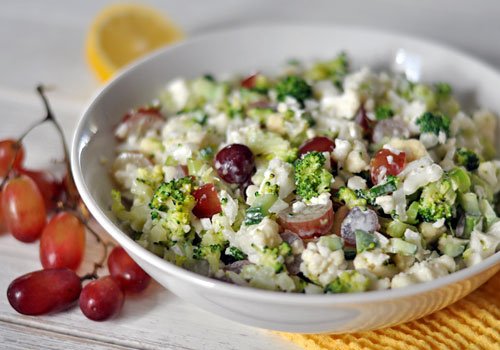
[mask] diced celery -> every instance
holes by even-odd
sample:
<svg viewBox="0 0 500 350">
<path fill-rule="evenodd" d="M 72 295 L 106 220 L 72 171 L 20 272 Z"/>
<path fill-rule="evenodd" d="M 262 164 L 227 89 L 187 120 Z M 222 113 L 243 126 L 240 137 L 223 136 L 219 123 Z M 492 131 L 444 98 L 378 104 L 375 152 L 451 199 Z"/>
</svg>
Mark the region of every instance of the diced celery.
<svg viewBox="0 0 500 350">
<path fill-rule="evenodd" d="M 487 230 L 495 223 L 499 221 L 499 219 L 496 214 L 490 203 L 486 200 L 482 198 L 479 202 L 479 208 L 485 219 L 485 229 Z"/>
<path fill-rule="evenodd" d="M 356 249 L 358 253 L 362 252 L 366 250 L 371 250 L 377 247 L 378 245 L 378 241 L 377 237 L 373 234 L 362 230 L 356 230 L 355 232 L 356 244 Z"/>
<path fill-rule="evenodd" d="M 400 238 L 391 238 L 390 241 L 389 251 L 390 253 L 399 254 L 405 256 L 409 256 L 414 255 L 417 251 L 418 247 L 414 244 L 409 242 L 407 242 Z"/>
<path fill-rule="evenodd" d="M 279 196 L 272 194 L 265 194 L 256 198 L 252 206 L 253 207 L 248 208 L 246 212 L 244 221 L 245 225 L 252 225 L 260 223 L 263 219 L 263 218 L 269 214 L 269 210 L 274 203 L 275 203 Z"/>
<path fill-rule="evenodd" d="M 449 176 L 452 183 L 460 192 L 464 193 L 468 191 L 470 189 L 471 185 L 471 180 L 468 174 L 465 169 L 458 167 L 450 171 Z"/>
<path fill-rule="evenodd" d="M 478 216 L 466 214 L 465 217 L 464 230 L 462 236 L 462 237 L 467 238 L 469 238 L 471 233 L 481 222 L 481 216 Z"/>
<path fill-rule="evenodd" d="M 418 219 L 417 219 L 419 207 L 419 202 L 417 201 L 413 201 L 408 208 L 407 213 L 406 211 L 407 216 L 406 223 L 411 224 L 413 225 L 418 223 Z"/>
<path fill-rule="evenodd" d="M 334 251 L 342 249 L 343 245 L 341 238 L 335 235 L 331 235 L 329 236 L 323 236 L 319 238 L 318 244 L 326 246 L 332 251 Z"/>
<path fill-rule="evenodd" d="M 463 193 L 459 194 L 459 202 L 460 204 L 467 214 L 478 216 L 481 214 L 479 206 L 479 202 L 476 194 L 471 192 L 467 192 L 469 193 Z"/>
<path fill-rule="evenodd" d="M 408 224 L 402 222 L 398 220 L 394 220 L 390 222 L 389 223 L 386 228 L 386 232 L 388 235 L 392 237 L 399 238 L 403 236 L 406 229 L 411 229 L 416 232 L 416 228 Z"/>
<path fill-rule="evenodd" d="M 203 166 L 204 164 L 204 162 L 200 160 L 190 158 L 192 159 L 188 159 L 187 164 L 189 174 L 199 176 L 199 172 Z"/>
<path fill-rule="evenodd" d="M 450 244 L 452 243 L 445 245 L 443 253 L 451 257 L 456 257 L 463 253 L 465 249 L 466 248 L 462 245 L 458 244 Z"/>
</svg>

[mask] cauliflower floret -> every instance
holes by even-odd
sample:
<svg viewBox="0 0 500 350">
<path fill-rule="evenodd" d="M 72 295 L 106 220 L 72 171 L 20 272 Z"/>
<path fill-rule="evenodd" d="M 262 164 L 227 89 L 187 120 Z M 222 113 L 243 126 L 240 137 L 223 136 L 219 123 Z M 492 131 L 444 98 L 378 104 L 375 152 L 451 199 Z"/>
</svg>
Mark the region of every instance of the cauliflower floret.
<svg viewBox="0 0 500 350">
<path fill-rule="evenodd" d="M 189 97 L 189 90 L 186 81 L 183 79 L 176 79 L 172 81 L 167 85 L 167 91 L 169 92 L 176 109 L 179 110 L 183 109 L 188 101 Z"/>
<path fill-rule="evenodd" d="M 228 219 L 231 226 L 235 221 L 238 213 L 238 202 L 231 197 L 225 190 L 221 190 L 218 196 L 221 204 L 222 211 Z"/>
<path fill-rule="evenodd" d="M 388 149 L 393 148 L 405 152 L 406 160 L 409 163 L 414 161 L 423 157 L 429 156 L 429 155 L 424 145 L 421 141 L 414 139 L 405 140 L 397 139 L 393 139 L 386 145 L 383 147 Z"/>
<path fill-rule="evenodd" d="M 366 180 L 359 176 L 352 176 L 354 177 L 350 177 L 347 183 L 347 187 L 354 190 L 362 190 L 367 189 L 367 187 Z"/>
<path fill-rule="evenodd" d="M 417 168 L 411 171 L 407 174 L 403 183 L 404 195 L 410 195 L 416 192 L 418 189 L 423 187 L 430 183 L 437 181 L 443 176 L 444 172 L 442 168 L 437 164 L 431 164 L 430 166 L 422 167 Z"/>
<path fill-rule="evenodd" d="M 340 167 L 342 167 L 348 155 L 352 148 L 352 147 L 351 143 L 347 140 L 343 140 L 338 138 L 335 141 L 335 147 L 332 153 L 332 156 L 334 160 L 338 163 Z"/>
<path fill-rule="evenodd" d="M 278 158 L 273 158 L 270 162 L 267 169 L 264 173 L 264 180 L 261 185 L 261 188 L 266 181 L 273 185 L 277 184 L 279 187 L 279 198 L 284 199 L 294 191 L 295 185 L 293 175 L 293 166 L 290 164 Z"/>
<path fill-rule="evenodd" d="M 392 212 L 395 208 L 395 204 L 393 196 L 389 195 L 383 195 L 375 198 L 375 204 L 381 207 L 384 213 L 389 214 L 393 213 Z"/>
<path fill-rule="evenodd" d="M 353 262 L 356 270 L 367 270 L 379 277 L 391 277 L 395 272 L 394 265 L 388 265 L 389 259 L 390 261 L 390 256 L 382 252 L 381 248 L 377 248 L 373 250 L 367 250 L 357 254 Z"/>
<path fill-rule="evenodd" d="M 248 255 L 248 260 L 253 263 L 259 264 L 262 255 L 261 253 L 264 248 L 276 248 L 282 241 L 281 237 L 279 234 L 279 225 L 273 220 L 266 216 L 259 224 L 248 226 L 243 225 L 235 235 L 233 241 L 230 240 L 231 245 L 235 246 Z"/>
<path fill-rule="evenodd" d="M 352 173 L 358 173 L 364 170 L 368 170 L 369 161 L 369 157 L 365 146 L 359 139 L 354 141 L 353 149 L 348 155 L 345 163 L 344 168 L 348 171 Z"/>
<path fill-rule="evenodd" d="M 500 238 L 498 234 L 498 225 L 493 225 L 490 229 L 488 233 L 484 233 L 474 230 L 471 234 L 470 238 L 469 247 L 464 251 L 463 256 L 465 264 L 469 267 L 478 263 L 482 261 L 495 253 L 497 249 L 500 245 Z"/>
<path fill-rule="evenodd" d="M 307 277 L 313 281 L 318 283 L 323 286 L 325 286 L 336 278 L 339 272 L 347 268 L 347 264 L 344 257 L 344 253 L 341 249 L 332 251 L 326 243 L 326 240 L 315 242 L 309 242 L 306 249 L 303 252 L 301 256 L 302 260 L 300 267 L 300 271 Z"/>
<path fill-rule="evenodd" d="M 455 271 L 456 267 L 454 259 L 446 255 L 433 258 L 415 264 L 405 272 L 402 272 L 393 277 L 391 284 L 391 288 L 399 288 L 418 283 L 431 281 L 439 277 L 445 276 Z"/>
<path fill-rule="evenodd" d="M 358 95 L 355 91 L 351 90 L 346 90 L 342 95 L 332 96 L 326 96 L 321 99 L 320 105 L 323 112 L 327 113 L 331 117 L 338 118 L 353 119 L 357 112 L 359 108 L 360 104 L 360 100 Z"/>
</svg>

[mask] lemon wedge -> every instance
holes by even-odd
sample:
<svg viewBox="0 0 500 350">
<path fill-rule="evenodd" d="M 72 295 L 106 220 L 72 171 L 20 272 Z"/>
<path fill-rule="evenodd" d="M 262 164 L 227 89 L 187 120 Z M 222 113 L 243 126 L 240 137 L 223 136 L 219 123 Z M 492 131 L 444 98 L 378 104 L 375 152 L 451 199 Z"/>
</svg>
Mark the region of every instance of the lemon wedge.
<svg viewBox="0 0 500 350">
<path fill-rule="evenodd" d="M 184 37 L 183 32 L 172 22 L 153 9 L 142 5 L 128 4 L 119 4 L 107 7 L 98 14 L 91 26 L 86 39 L 86 56 L 90 66 L 100 80 L 104 81 L 108 79 L 120 68 L 134 60 L 158 48 L 180 40 Z"/>
</svg>

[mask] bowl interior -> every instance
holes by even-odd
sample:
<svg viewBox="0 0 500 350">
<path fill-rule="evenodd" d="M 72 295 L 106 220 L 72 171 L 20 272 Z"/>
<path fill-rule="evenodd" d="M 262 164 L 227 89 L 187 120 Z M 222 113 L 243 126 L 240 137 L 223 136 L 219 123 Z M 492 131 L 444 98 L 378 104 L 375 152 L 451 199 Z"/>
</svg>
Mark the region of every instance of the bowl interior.
<svg viewBox="0 0 500 350">
<path fill-rule="evenodd" d="M 114 128 L 127 110 L 148 102 L 156 96 L 169 80 L 179 77 L 191 78 L 208 73 L 219 75 L 227 73 L 250 73 L 256 70 L 275 71 L 290 58 L 305 60 L 329 58 L 342 51 L 347 51 L 355 67 L 366 66 L 377 68 L 390 68 L 399 50 L 403 49 L 412 59 L 423 81 L 443 81 L 451 83 L 456 93 L 471 107 L 481 106 L 500 113 L 500 100 L 498 96 L 500 77 L 493 69 L 468 56 L 442 46 L 417 39 L 365 29 L 324 26 L 304 26 L 280 25 L 238 29 L 206 35 L 168 49 L 157 52 L 125 70 L 99 92 L 84 113 L 75 135 L 72 154 L 72 166 L 79 189 L 87 205 L 103 226 L 123 244 L 127 238 L 115 225 L 116 220 L 109 210 L 112 185 L 109 176 L 109 166 L 114 157 L 115 140 L 113 136 Z"/>
</svg>

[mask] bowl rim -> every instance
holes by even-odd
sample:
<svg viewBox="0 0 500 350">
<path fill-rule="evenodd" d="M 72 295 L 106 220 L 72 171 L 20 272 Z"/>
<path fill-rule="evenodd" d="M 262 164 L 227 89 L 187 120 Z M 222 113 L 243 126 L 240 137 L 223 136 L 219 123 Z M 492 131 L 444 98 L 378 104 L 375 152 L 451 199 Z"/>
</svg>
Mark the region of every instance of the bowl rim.
<svg viewBox="0 0 500 350">
<path fill-rule="evenodd" d="M 383 300 L 404 298 L 432 291 L 470 278 L 500 263 L 500 251 L 477 264 L 431 281 L 421 283 L 402 288 L 355 293 L 333 294 L 316 294 L 288 293 L 265 290 L 232 284 L 197 274 L 186 269 L 177 266 L 155 255 L 138 244 L 108 218 L 102 208 L 98 206 L 88 189 L 83 177 L 80 155 L 83 147 L 82 136 L 85 130 L 85 123 L 95 105 L 100 101 L 102 96 L 123 78 L 138 67 L 159 56 L 168 55 L 176 50 L 224 35 L 240 35 L 245 32 L 305 28 L 318 30 L 323 29 L 364 33 L 368 31 L 372 34 L 394 39 L 403 39 L 414 44 L 425 46 L 431 49 L 443 50 L 452 55 L 457 56 L 476 64 L 482 66 L 500 79 L 500 72 L 487 62 L 442 43 L 412 35 L 395 33 L 388 31 L 361 26 L 302 23 L 296 24 L 283 22 L 269 24 L 263 23 L 218 29 L 192 37 L 168 47 L 161 48 L 121 69 L 111 80 L 95 92 L 80 117 L 72 139 L 71 156 L 71 170 L 78 190 L 84 202 L 97 222 L 123 247 L 163 272 L 171 275 L 188 283 L 192 283 L 200 287 L 215 289 L 218 293 L 225 294 L 240 298 L 279 304 L 294 304 L 299 303 L 303 305 L 334 304 L 350 303 L 355 304 L 365 304 Z"/>
</svg>

